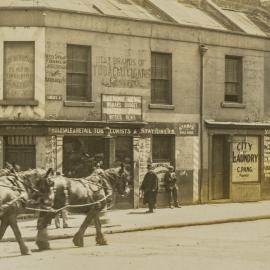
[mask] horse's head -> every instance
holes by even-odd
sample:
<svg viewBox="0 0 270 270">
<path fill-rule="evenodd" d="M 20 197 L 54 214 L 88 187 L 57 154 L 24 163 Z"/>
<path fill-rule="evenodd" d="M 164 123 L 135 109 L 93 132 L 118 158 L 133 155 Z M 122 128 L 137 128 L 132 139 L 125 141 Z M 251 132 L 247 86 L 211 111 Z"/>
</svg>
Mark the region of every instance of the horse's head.
<svg viewBox="0 0 270 270">
<path fill-rule="evenodd" d="M 116 188 L 117 192 L 122 195 L 125 196 L 127 196 L 130 192 L 129 183 L 130 185 L 130 173 L 125 169 L 123 164 L 122 163 L 120 168 L 115 168 L 104 171 L 106 172 L 104 173 L 108 175 L 109 180 L 113 180 L 114 181 L 110 181 L 113 187 Z"/>
<path fill-rule="evenodd" d="M 30 198 L 35 198 L 44 197 L 48 196 L 49 197 L 52 192 L 52 190 L 54 183 L 51 178 L 52 173 L 52 169 L 50 169 L 46 171 L 42 169 L 29 169 L 29 170 L 18 173 L 18 176 L 22 178 L 26 189 L 27 189 L 30 196 Z"/>
</svg>

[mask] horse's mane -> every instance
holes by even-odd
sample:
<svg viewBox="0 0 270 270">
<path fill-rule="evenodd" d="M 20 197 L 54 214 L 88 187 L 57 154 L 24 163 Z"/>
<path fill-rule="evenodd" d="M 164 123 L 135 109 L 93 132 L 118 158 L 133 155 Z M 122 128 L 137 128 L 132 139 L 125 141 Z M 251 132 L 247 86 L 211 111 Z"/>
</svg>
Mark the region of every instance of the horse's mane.
<svg viewBox="0 0 270 270">
<path fill-rule="evenodd" d="M 37 176 L 45 175 L 46 171 L 46 170 L 40 168 L 36 168 L 34 169 L 29 169 L 25 171 L 22 171 L 18 172 L 18 176 L 24 179 L 30 177 L 34 175 L 39 175 Z"/>
</svg>

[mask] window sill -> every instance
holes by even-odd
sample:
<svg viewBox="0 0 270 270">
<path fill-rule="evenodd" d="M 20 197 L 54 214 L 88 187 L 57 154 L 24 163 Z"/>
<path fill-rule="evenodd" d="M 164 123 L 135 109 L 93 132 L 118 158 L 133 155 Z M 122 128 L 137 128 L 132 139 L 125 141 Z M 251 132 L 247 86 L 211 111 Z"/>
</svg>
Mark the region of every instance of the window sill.
<svg viewBox="0 0 270 270">
<path fill-rule="evenodd" d="M 149 109 L 155 109 L 170 110 L 174 110 L 175 108 L 175 106 L 174 105 L 164 104 L 149 104 Z"/>
<path fill-rule="evenodd" d="M 222 102 L 221 105 L 222 108 L 233 108 L 242 109 L 246 108 L 246 104 L 240 103 L 226 102 Z"/>
<path fill-rule="evenodd" d="M 39 104 L 40 103 L 36 100 L 21 100 L 17 99 L 19 100 L 0 100 L 0 106 L 38 106 Z"/>
<path fill-rule="evenodd" d="M 90 102 L 80 101 L 64 101 L 64 106 L 69 107 L 93 107 L 95 106 L 95 102 L 92 102 L 88 101 Z"/>
</svg>

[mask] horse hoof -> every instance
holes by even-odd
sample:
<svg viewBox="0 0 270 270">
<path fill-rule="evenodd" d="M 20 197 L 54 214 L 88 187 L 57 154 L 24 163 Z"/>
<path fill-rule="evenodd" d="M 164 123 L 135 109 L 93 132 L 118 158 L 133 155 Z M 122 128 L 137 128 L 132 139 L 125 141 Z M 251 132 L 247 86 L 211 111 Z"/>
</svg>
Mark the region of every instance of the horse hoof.
<svg viewBox="0 0 270 270">
<path fill-rule="evenodd" d="M 48 242 L 38 241 L 37 240 L 36 244 L 38 247 L 39 251 L 48 250 L 52 249 L 50 248 L 50 244 Z"/>
<path fill-rule="evenodd" d="M 26 251 L 21 252 L 21 255 L 25 256 L 26 255 L 31 255 L 32 254 L 30 250 Z"/>
<path fill-rule="evenodd" d="M 99 245 L 108 245 L 108 242 L 104 239 L 96 239 L 96 244 Z"/>
<path fill-rule="evenodd" d="M 83 238 L 75 237 L 73 239 L 73 244 L 78 247 L 83 247 L 84 245 L 84 243 Z"/>
</svg>

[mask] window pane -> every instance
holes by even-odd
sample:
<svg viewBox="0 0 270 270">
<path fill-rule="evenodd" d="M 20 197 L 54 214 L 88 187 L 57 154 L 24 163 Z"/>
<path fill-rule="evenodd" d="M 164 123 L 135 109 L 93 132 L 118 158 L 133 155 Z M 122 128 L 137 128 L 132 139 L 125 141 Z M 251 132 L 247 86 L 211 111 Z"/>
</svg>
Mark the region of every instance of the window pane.
<svg viewBox="0 0 270 270">
<path fill-rule="evenodd" d="M 5 66 L 4 69 L 4 99 L 34 99 L 34 42 L 5 42 L 4 45 L 4 62 Z"/>
<path fill-rule="evenodd" d="M 170 104 L 171 102 L 170 98 L 171 96 L 171 73 L 170 75 L 171 67 L 171 54 L 152 53 L 151 62 L 152 66 L 151 67 L 151 101 L 152 103 L 165 104 Z"/>
<path fill-rule="evenodd" d="M 73 99 L 77 100 L 80 99 L 84 99 L 90 96 L 89 82 L 89 58 L 90 48 L 85 46 L 68 45 L 67 48 L 67 99 L 71 100 Z"/>
<path fill-rule="evenodd" d="M 241 73 L 242 63 L 241 65 L 242 59 L 240 58 L 226 57 L 225 60 L 225 101 L 240 102 L 241 102 L 241 98 L 242 92 L 241 85 L 242 78 Z"/>
<path fill-rule="evenodd" d="M 67 96 L 70 97 L 85 97 L 86 95 L 85 90 L 86 92 L 87 86 L 87 76 L 83 75 L 73 74 L 68 74 L 67 79 Z"/>
</svg>

